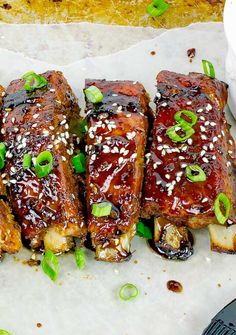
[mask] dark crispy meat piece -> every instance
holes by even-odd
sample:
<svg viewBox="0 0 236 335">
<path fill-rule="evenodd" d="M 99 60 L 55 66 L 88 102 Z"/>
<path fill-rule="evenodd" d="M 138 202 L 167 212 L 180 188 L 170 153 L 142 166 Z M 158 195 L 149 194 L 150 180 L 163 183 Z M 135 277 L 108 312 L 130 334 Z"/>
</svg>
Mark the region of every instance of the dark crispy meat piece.
<svg viewBox="0 0 236 335">
<path fill-rule="evenodd" d="M 135 233 L 136 224 L 138 220 L 140 208 L 140 198 L 143 176 L 144 154 L 148 127 L 149 97 L 141 84 L 128 81 L 124 81 L 86 80 L 86 87 L 93 85 L 97 86 L 102 92 L 104 96 L 102 103 L 94 105 L 87 101 L 88 136 L 87 137 L 88 154 L 87 165 L 87 181 L 88 230 L 91 233 L 92 243 L 96 250 L 96 256 L 98 260 L 113 261 L 121 261 L 126 259 L 130 254 L 130 242 Z M 106 201 L 113 203 L 113 210 L 111 215 L 99 218 L 91 215 L 91 205 Z"/>
<path fill-rule="evenodd" d="M 5 199 L 7 194 L 6 189 L 6 184 L 3 182 L 5 174 L 0 173 L 0 260 L 3 253 L 15 253 L 19 251 L 21 247 L 21 239 L 19 226 L 16 223 L 12 214 L 11 215 L 11 210 Z M 0 85 L 0 107 L 2 107 L 2 97 L 4 96 L 5 92 L 4 88 Z"/>
<path fill-rule="evenodd" d="M 227 85 L 202 74 L 194 73 L 183 75 L 162 70 L 157 77 L 157 87 L 158 91 L 156 100 L 157 112 L 153 129 L 153 140 L 150 152 L 147 156 L 147 164 L 143 200 L 143 209 L 142 213 L 143 217 L 161 216 L 175 223 L 186 225 L 192 228 L 199 228 L 212 223 L 217 223 L 214 213 L 214 201 L 219 193 L 224 192 L 229 198 L 231 202 L 231 211 L 228 225 L 234 221 L 233 216 L 235 209 L 235 185 L 233 181 L 233 175 L 232 168 L 235 164 L 235 149 L 234 142 L 229 132 L 229 126 L 225 119 L 223 110 L 227 100 Z M 184 109 L 192 111 L 198 116 L 197 122 L 193 127 L 195 132 L 190 139 L 183 143 L 174 143 L 166 134 L 167 128 L 176 124 L 174 117 L 175 113 Z M 186 178 L 185 169 L 188 164 L 198 164 L 204 171 L 207 177 L 206 181 L 193 183 Z"/>
<path fill-rule="evenodd" d="M 7 89 L 4 101 L 2 134 L 7 145 L 6 162 L 6 171 L 10 188 L 10 196 L 13 209 L 16 216 L 21 225 L 23 238 L 32 249 L 49 249 L 55 252 L 67 251 L 73 244 L 73 237 L 85 237 L 86 230 L 82 208 L 78 195 L 79 192 L 70 161 L 73 153 L 73 140 L 68 128 L 73 114 L 78 116 L 79 112 L 77 101 L 70 87 L 61 72 L 49 71 L 42 75 L 48 80 L 48 85 L 31 93 L 27 93 L 24 89 L 24 80 L 13 80 Z M 28 169 L 23 169 L 22 164 L 24 154 L 29 153 L 33 156 L 33 162 L 39 153 L 46 150 L 51 151 L 54 159 L 53 169 L 47 177 L 37 178 L 34 172 L 34 168 Z"/>
</svg>

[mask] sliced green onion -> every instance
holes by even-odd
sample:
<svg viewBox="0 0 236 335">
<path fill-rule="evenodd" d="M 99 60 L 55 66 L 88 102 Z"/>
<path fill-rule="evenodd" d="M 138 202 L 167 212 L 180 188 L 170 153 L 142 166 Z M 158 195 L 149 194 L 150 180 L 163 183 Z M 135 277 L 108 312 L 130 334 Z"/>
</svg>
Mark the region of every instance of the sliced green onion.
<svg viewBox="0 0 236 335">
<path fill-rule="evenodd" d="M 99 203 L 96 203 L 92 205 L 92 215 L 93 215 L 97 217 L 101 217 L 110 215 L 110 214 L 112 210 L 112 204 L 109 202 L 103 202 Z"/>
<path fill-rule="evenodd" d="M 214 209 L 215 215 L 219 223 L 223 225 L 225 223 L 229 216 L 230 212 L 230 207 L 231 207 L 229 198 L 227 196 L 225 193 L 220 193 L 215 200 L 214 205 Z M 221 208 L 221 204 L 224 206 L 225 210 L 225 214 L 223 214 Z"/>
<path fill-rule="evenodd" d="M 5 161 L 6 145 L 2 142 L 0 142 L 0 169 L 2 169 L 5 165 Z"/>
<path fill-rule="evenodd" d="M 197 120 L 197 116 L 192 111 L 186 110 L 182 110 L 178 112 L 177 112 L 174 117 L 176 121 L 180 124 L 183 129 L 194 126 L 196 124 Z M 186 116 L 191 119 L 191 122 L 186 121 L 182 116 L 182 114 Z"/>
<path fill-rule="evenodd" d="M 152 233 L 150 228 L 143 223 L 144 222 L 139 221 L 136 226 L 136 235 L 137 235 L 144 238 L 151 239 L 152 237 Z"/>
<path fill-rule="evenodd" d="M 37 156 L 35 164 L 35 172 L 37 176 L 39 178 L 47 176 L 51 171 L 53 168 L 53 157 L 50 151 L 43 151 Z"/>
<path fill-rule="evenodd" d="M 50 250 L 48 250 L 46 251 L 41 264 L 42 264 L 42 268 L 45 274 L 50 277 L 50 279 L 54 281 L 57 279 L 59 267 L 58 257 Z"/>
<path fill-rule="evenodd" d="M 78 154 L 72 158 L 72 164 L 74 168 L 77 173 L 82 173 L 86 171 L 86 162 L 85 155 L 82 153 L 80 153 Z"/>
<path fill-rule="evenodd" d="M 201 182 L 206 180 L 206 175 L 204 171 L 203 171 L 199 165 L 195 164 L 193 165 L 188 165 L 185 170 L 186 177 L 191 181 L 194 182 Z"/>
<path fill-rule="evenodd" d="M 81 129 L 82 133 L 86 133 L 88 129 L 87 125 L 87 121 L 84 119 L 82 120 Z"/>
<path fill-rule="evenodd" d="M 138 289 L 135 285 L 130 283 L 125 283 L 119 290 L 119 295 L 120 299 L 124 300 L 125 301 L 129 301 L 136 298 L 137 297 L 139 293 Z"/>
<path fill-rule="evenodd" d="M 5 156 L 6 150 L 6 146 L 4 142 L 0 142 L 0 153 L 4 155 L 2 156 Z"/>
<path fill-rule="evenodd" d="M 31 155 L 27 153 L 28 154 L 24 154 L 23 161 L 23 169 L 27 169 L 31 167 L 32 160 L 32 156 Z"/>
<path fill-rule="evenodd" d="M 90 101 L 92 103 L 98 103 L 102 101 L 103 97 L 103 95 L 101 91 L 97 87 L 92 85 L 93 86 L 91 86 L 84 90 L 84 92 L 89 102 Z"/>
<path fill-rule="evenodd" d="M 12 335 L 12 334 L 5 330 L 0 329 L 0 335 Z"/>
<path fill-rule="evenodd" d="M 170 5 L 163 0 L 155 0 L 147 6 L 147 12 L 150 16 L 155 17 L 161 16 L 167 9 L 168 11 L 169 6 Z"/>
<path fill-rule="evenodd" d="M 205 74 L 213 79 L 215 78 L 215 72 L 213 64 L 209 61 L 205 60 L 202 60 L 203 69 Z"/>
<path fill-rule="evenodd" d="M 84 252 L 82 248 L 76 248 L 75 253 L 75 258 L 77 267 L 82 270 L 82 268 L 83 270 L 86 264 Z"/>
<path fill-rule="evenodd" d="M 22 76 L 22 80 L 23 78 L 25 80 L 24 89 L 29 92 L 30 92 L 36 89 L 41 88 L 47 85 L 48 83 L 48 81 L 42 76 L 35 74 L 37 73 L 32 72 L 28 72 Z"/>
<path fill-rule="evenodd" d="M 177 124 L 168 128 L 166 132 L 167 135 L 172 141 L 177 142 L 183 142 L 185 141 L 192 136 L 195 132 L 193 128 L 189 127 L 184 127 L 185 129 L 179 124 L 177 122 Z M 181 130 L 182 130 L 184 134 L 181 136 L 177 134 L 177 130 L 178 131 Z"/>
</svg>

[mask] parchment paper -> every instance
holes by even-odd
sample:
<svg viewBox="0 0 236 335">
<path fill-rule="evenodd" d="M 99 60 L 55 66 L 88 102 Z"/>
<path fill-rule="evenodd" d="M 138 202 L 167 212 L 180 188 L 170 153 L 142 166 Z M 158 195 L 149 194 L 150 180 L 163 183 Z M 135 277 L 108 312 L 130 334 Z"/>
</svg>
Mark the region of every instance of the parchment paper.
<svg viewBox="0 0 236 335">
<path fill-rule="evenodd" d="M 50 281 L 41 270 L 37 271 L 16 261 L 9 255 L 0 266 L 0 328 L 6 329 L 15 335 L 32 335 L 36 334 L 49 335 L 104 335 L 141 335 L 145 334 L 168 335 L 200 335 L 216 312 L 235 297 L 235 283 L 236 279 L 235 256 L 214 253 L 210 251 L 208 234 L 206 230 L 195 232 L 195 255 L 185 262 L 163 260 L 152 252 L 147 246 L 144 239 L 135 237 L 132 244 L 133 256 L 130 262 L 119 264 L 110 264 L 95 262 L 92 252 L 86 250 L 87 266 L 83 271 L 76 270 L 73 255 L 60 256 L 60 275 L 56 284 Z M 209 59 L 215 66 L 217 77 L 224 80 L 224 65 L 227 48 L 222 24 L 197 24 L 183 29 L 176 29 L 165 32 L 152 40 L 142 42 L 127 50 L 104 57 L 88 58 L 63 66 L 53 65 L 6 50 L 0 49 L 0 71 L 1 83 L 5 85 L 10 81 L 28 71 L 42 72 L 49 69 L 61 69 L 79 98 L 81 107 L 83 108 L 82 90 L 85 78 L 129 79 L 142 82 L 153 99 L 155 91 L 155 77 L 159 70 L 167 69 L 186 73 L 190 71 L 202 71 L 201 58 Z M 118 288 L 127 281 L 136 284 L 140 291 L 139 297 L 134 301 L 128 303 L 120 301 L 117 296 Z M 183 293 L 177 294 L 167 291 L 166 284 L 169 279 L 180 281 L 184 288 Z M 196 56 L 191 64 L 188 60 L 186 50 L 192 47 L 196 47 Z M 25 250 L 19 254 L 19 258 L 25 259 L 32 254 Z M 233 127 L 233 133 L 236 134 L 235 123 L 227 110 L 227 115 Z M 60 54 L 61 59 L 66 58 L 69 49 Z M 37 322 L 43 323 L 41 328 L 36 327 Z M 156 56 L 150 55 L 150 51 L 156 51 Z"/>
</svg>

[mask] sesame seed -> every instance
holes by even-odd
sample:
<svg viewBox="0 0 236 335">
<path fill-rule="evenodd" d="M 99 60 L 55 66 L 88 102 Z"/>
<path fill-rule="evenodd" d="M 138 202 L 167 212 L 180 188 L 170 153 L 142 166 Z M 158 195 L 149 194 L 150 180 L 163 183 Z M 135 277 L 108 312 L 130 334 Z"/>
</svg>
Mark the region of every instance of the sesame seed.
<svg viewBox="0 0 236 335">
<path fill-rule="evenodd" d="M 8 181 L 11 182 L 9 183 L 16 184 L 17 181 L 14 179 L 12 179 Z"/>
<path fill-rule="evenodd" d="M 225 134 L 223 130 L 221 131 L 223 138 L 225 135 Z"/>
<path fill-rule="evenodd" d="M 67 130 L 65 133 L 65 138 L 68 139 L 69 139 L 69 132 Z"/>
<path fill-rule="evenodd" d="M 180 156 L 178 157 L 180 160 L 184 160 L 186 158 L 184 156 Z"/>
<path fill-rule="evenodd" d="M 131 159 L 135 159 L 137 157 L 137 153 L 133 153 L 130 157 Z"/>
<path fill-rule="evenodd" d="M 2 184 L 8 184 L 8 181 L 6 180 L 1 181 L 4 183 Z"/>
<path fill-rule="evenodd" d="M 119 106 L 117 109 L 118 112 L 121 112 L 122 110 L 122 106 Z"/>
<path fill-rule="evenodd" d="M 159 185 L 163 182 L 160 180 L 159 180 L 155 182 L 157 183 L 155 184 Z"/>
<path fill-rule="evenodd" d="M 213 160 L 216 160 L 216 156 L 214 154 L 212 157 Z"/>
<path fill-rule="evenodd" d="M 200 128 L 203 133 L 204 131 L 205 133 L 206 129 L 205 127 L 201 125 Z"/>
<path fill-rule="evenodd" d="M 131 140 L 135 137 L 136 133 L 135 131 L 131 132 L 127 132 L 126 136 L 128 140 Z"/>
<path fill-rule="evenodd" d="M 130 150 L 125 150 L 123 154 L 124 156 L 128 155 L 129 151 Z"/>
<path fill-rule="evenodd" d="M 203 162 L 208 163 L 209 163 L 209 160 L 205 157 L 202 158 Z"/>
<path fill-rule="evenodd" d="M 232 145 L 233 145 L 233 141 L 231 140 L 229 140 L 229 144 Z"/>
<path fill-rule="evenodd" d="M 65 129 L 68 130 L 69 129 L 69 125 L 67 124 L 65 124 Z"/>
<path fill-rule="evenodd" d="M 19 129 L 16 127 L 14 127 L 14 131 L 17 132 Z"/>
<path fill-rule="evenodd" d="M 200 113 L 204 110 L 201 108 L 197 110 L 197 113 Z"/>
<path fill-rule="evenodd" d="M 158 142 L 162 142 L 162 138 L 159 136 L 157 136 L 157 138 Z"/>
<path fill-rule="evenodd" d="M 127 114 L 126 117 L 129 117 L 127 118 L 131 117 L 131 114 Z"/>
<path fill-rule="evenodd" d="M 106 145 L 104 145 L 103 148 L 103 152 L 105 153 L 109 153 L 110 151 L 110 147 Z"/>
<path fill-rule="evenodd" d="M 207 140 L 207 137 L 205 135 L 201 135 L 201 139 L 203 140 Z"/>
<path fill-rule="evenodd" d="M 202 199 L 202 203 L 204 203 L 208 201 L 208 199 L 209 198 L 205 197 Z"/>
<path fill-rule="evenodd" d="M 37 127 L 37 123 L 35 123 L 30 127 L 34 128 Z"/>
<path fill-rule="evenodd" d="M 187 164 L 186 163 L 182 163 L 181 166 L 181 168 L 183 168 L 187 167 Z"/>
<path fill-rule="evenodd" d="M 16 171 L 15 167 L 12 166 L 10 169 L 14 174 Z"/>
<path fill-rule="evenodd" d="M 170 179 L 170 175 L 169 174 L 165 174 L 166 179 L 170 180 L 168 179 Z"/>
<path fill-rule="evenodd" d="M 161 153 L 162 156 L 165 156 L 166 154 L 165 150 L 163 149 Z"/>
<path fill-rule="evenodd" d="M 63 155 L 62 157 L 61 155 L 62 161 L 66 161 L 66 159 Z"/>
<path fill-rule="evenodd" d="M 203 149 L 207 151 L 208 149 L 209 148 L 205 145 L 204 144 Z"/>
<path fill-rule="evenodd" d="M 41 104 L 39 103 L 36 104 L 37 107 L 41 107 Z"/>
<path fill-rule="evenodd" d="M 176 173 L 177 178 L 178 177 L 181 177 L 183 175 L 183 171 L 180 171 Z"/>
<path fill-rule="evenodd" d="M 177 182 L 180 182 L 181 178 L 182 177 L 177 176 L 176 179 Z"/>
<path fill-rule="evenodd" d="M 207 112 L 208 111 L 212 110 L 212 106 L 208 103 L 206 107 Z"/>
<path fill-rule="evenodd" d="M 214 136 L 212 141 L 215 142 L 217 142 L 218 138 L 215 136 Z"/>
<path fill-rule="evenodd" d="M 205 155 L 206 151 L 204 150 L 203 149 L 200 153 L 200 156 L 203 157 Z"/>
<path fill-rule="evenodd" d="M 226 163 L 227 167 L 229 167 L 231 166 L 231 162 L 229 161 L 227 161 L 227 165 Z"/>
<path fill-rule="evenodd" d="M 200 119 L 204 121 L 205 121 L 205 117 L 201 115 L 199 118 Z M 207 122 L 209 122 L 208 120 Z M 205 123 L 205 125 L 206 125 L 206 124 Z"/>
<path fill-rule="evenodd" d="M 192 103 L 192 101 L 188 101 L 187 104 L 187 105 L 191 105 Z"/>
<path fill-rule="evenodd" d="M 55 92 L 55 89 L 50 89 L 50 92 Z"/>
<path fill-rule="evenodd" d="M 182 147 L 181 151 L 186 151 L 188 147 L 186 146 L 188 145 L 186 145 Z M 178 151 L 177 150 L 177 152 L 178 152 Z"/>
<path fill-rule="evenodd" d="M 112 106 L 117 106 L 117 103 L 113 103 Z"/>
<path fill-rule="evenodd" d="M 163 148 L 162 144 L 161 146 L 160 144 L 157 148 L 158 151 L 161 151 Z"/>
<path fill-rule="evenodd" d="M 214 146 L 213 143 L 210 143 L 209 146 L 210 150 L 213 150 Z"/>
<path fill-rule="evenodd" d="M 190 146 L 193 142 L 193 141 L 190 137 L 187 141 L 187 142 Z"/>
<path fill-rule="evenodd" d="M 51 130 L 54 130 L 55 129 L 54 126 L 49 126 L 50 131 Z"/>
<path fill-rule="evenodd" d="M 49 131 L 47 130 L 43 130 L 43 134 L 44 136 L 48 136 L 49 135 Z"/>
<path fill-rule="evenodd" d="M 159 92 L 156 93 L 156 98 L 159 100 L 161 97 L 161 93 Z"/>
<path fill-rule="evenodd" d="M 167 105 L 167 103 L 165 102 L 161 104 L 162 107 L 166 107 Z"/>
<path fill-rule="evenodd" d="M 228 154 L 230 154 L 230 155 L 234 153 L 232 152 L 234 151 L 228 150 Z"/>
<path fill-rule="evenodd" d="M 214 122 L 210 122 L 211 127 L 212 126 L 216 126 L 216 123 Z"/>
<path fill-rule="evenodd" d="M 2 134 L 5 134 L 5 129 L 2 128 L 1 131 Z"/>
<path fill-rule="evenodd" d="M 53 145 L 51 143 L 49 146 L 48 144 L 48 149 L 54 148 L 53 147 Z"/>
<path fill-rule="evenodd" d="M 91 160 L 93 160 L 93 162 L 96 158 L 96 155 L 94 154 L 92 155 L 91 156 Z"/>
<path fill-rule="evenodd" d="M 33 117 L 34 119 L 38 118 L 39 114 L 34 114 Z"/>
<path fill-rule="evenodd" d="M 124 160 L 123 157 L 119 157 L 118 161 L 119 165 L 120 163 L 121 165 Z"/>
<path fill-rule="evenodd" d="M 61 121 L 60 124 L 61 125 L 65 124 L 66 122 L 65 118 L 64 120 Z"/>
</svg>

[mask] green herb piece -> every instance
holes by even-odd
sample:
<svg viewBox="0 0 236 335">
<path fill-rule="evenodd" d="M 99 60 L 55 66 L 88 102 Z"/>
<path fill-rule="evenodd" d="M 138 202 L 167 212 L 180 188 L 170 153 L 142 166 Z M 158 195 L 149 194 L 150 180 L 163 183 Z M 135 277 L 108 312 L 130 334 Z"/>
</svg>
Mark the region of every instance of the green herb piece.
<svg viewBox="0 0 236 335">
<path fill-rule="evenodd" d="M 219 223 L 223 225 L 227 220 L 229 216 L 230 212 L 230 207 L 231 207 L 229 198 L 227 196 L 225 193 L 220 193 L 215 200 L 214 205 L 214 209 L 215 215 Z M 222 206 L 223 206 L 225 210 L 225 214 L 222 212 L 221 207 Z"/>
<path fill-rule="evenodd" d="M 72 158 L 72 164 L 74 168 L 77 173 L 82 173 L 86 171 L 86 162 L 85 155 L 82 153 L 80 153 L 78 154 Z"/>
<path fill-rule="evenodd" d="M 191 181 L 194 182 L 202 182 L 206 180 L 206 175 L 204 171 L 203 171 L 199 165 L 195 164 L 191 165 L 188 165 L 185 170 L 186 177 Z"/>
<path fill-rule="evenodd" d="M 44 87 L 48 84 L 48 81 L 42 76 L 35 74 L 37 73 L 32 72 L 28 72 L 22 76 L 22 79 L 25 80 L 24 89 L 28 92 L 35 91 L 33 90 L 38 89 Z"/>
<path fill-rule="evenodd" d="M 210 61 L 206 60 L 202 60 L 203 69 L 205 74 L 210 77 L 210 78 L 215 79 L 215 72 L 213 64 Z"/>
<path fill-rule="evenodd" d="M 82 248 L 76 248 L 75 253 L 75 258 L 77 267 L 81 270 L 85 268 L 86 262 L 84 252 Z"/>
<path fill-rule="evenodd" d="M 119 296 L 121 300 L 128 301 L 135 299 L 138 295 L 139 293 L 138 289 L 135 285 L 130 283 L 125 283 L 119 290 Z"/>
<path fill-rule="evenodd" d="M 174 117 L 178 124 L 179 123 L 183 129 L 186 129 L 195 125 L 197 121 L 197 116 L 192 112 L 188 110 L 182 110 L 178 112 L 177 112 Z M 182 115 L 184 115 L 191 119 L 191 122 L 185 121 L 187 120 L 183 118 Z"/>
<path fill-rule="evenodd" d="M 103 95 L 99 88 L 96 88 L 98 87 L 91 85 L 93 86 L 91 86 L 84 90 L 84 92 L 89 102 L 90 101 L 92 103 L 98 103 L 102 101 L 103 97 Z"/>
<path fill-rule="evenodd" d="M 195 133 L 194 129 L 190 127 L 188 128 L 184 127 L 184 129 L 181 125 L 181 124 L 178 123 L 173 126 L 169 127 L 166 132 L 166 135 L 174 142 L 183 142 L 187 140 L 189 138 Z M 180 131 L 183 133 L 180 135 L 176 132 Z"/>
<path fill-rule="evenodd" d="M 136 235 L 137 235 L 144 238 L 149 239 L 153 238 L 152 237 L 152 233 L 150 228 L 143 223 L 144 222 L 139 221 L 136 226 Z"/>
<path fill-rule="evenodd" d="M 46 251 L 41 264 L 42 266 L 42 268 L 45 274 L 50 277 L 51 280 L 54 281 L 57 279 L 59 268 L 59 264 L 58 257 L 50 250 L 48 250 Z"/>
<path fill-rule="evenodd" d="M 93 215 L 97 217 L 101 217 L 110 215 L 110 214 L 112 210 L 112 204 L 109 202 L 103 202 L 99 203 L 96 203 L 92 205 L 92 215 Z"/>
<path fill-rule="evenodd" d="M 23 169 L 29 169 L 31 167 L 32 161 L 32 157 L 31 155 L 27 153 L 28 154 L 24 154 L 23 161 Z"/>
<path fill-rule="evenodd" d="M 53 157 L 50 151 L 43 151 L 37 156 L 35 164 L 35 172 L 37 176 L 39 178 L 47 176 L 51 171 L 53 168 Z"/>
</svg>

